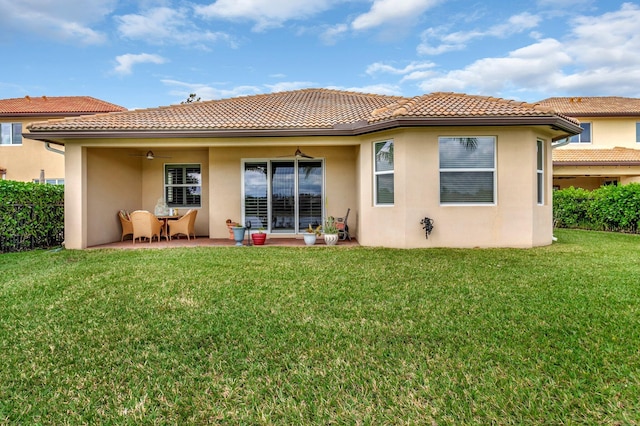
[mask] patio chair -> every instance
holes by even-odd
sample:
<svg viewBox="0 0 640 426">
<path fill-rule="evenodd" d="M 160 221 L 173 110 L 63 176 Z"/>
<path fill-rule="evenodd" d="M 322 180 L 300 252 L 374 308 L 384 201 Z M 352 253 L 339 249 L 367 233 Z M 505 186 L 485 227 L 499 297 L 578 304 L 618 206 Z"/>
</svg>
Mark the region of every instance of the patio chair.
<svg viewBox="0 0 640 426">
<path fill-rule="evenodd" d="M 340 240 L 345 240 L 348 238 L 351 241 L 351 237 L 349 233 L 349 228 L 347 222 L 350 211 L 350 208 L 348 208 L 347 212 L 344 218 L 336 218 L 336 226 L 338 230 L 338 235 Z"/>
<path fill-rule="evenodd" d="M 125 210 L 119 210 L 118 216 L 120 220 L 122 231 L 121 241 L 124 241 L 124 237 L 128 235 L 133 235 L 133 226 L 130 217 L 129 213 Z"/>
<path fill-rule="evenodd" d="M 191 209 L 183 216 L 177 220 L 170 220 L 168 223 L 168 238 L 171 239 L 175 235 L 186 235 L 189 241 L 192 234 L 195 239 L 194 225 L 197 214 L 197 210 Z"/>
<path fill-rule="evenodd" d="M 159 242 L 162 234 L 163 225 L 163 221 L 159 220 L 154 214 L 148 211 L 140 210 L 130 213 L 131 220 L 133 227 L 133 243 L 135 244 L 136 239 L 148 238 L 150 243 L 152 242 L 154 237 L 157 237 Z"/>
</svg>

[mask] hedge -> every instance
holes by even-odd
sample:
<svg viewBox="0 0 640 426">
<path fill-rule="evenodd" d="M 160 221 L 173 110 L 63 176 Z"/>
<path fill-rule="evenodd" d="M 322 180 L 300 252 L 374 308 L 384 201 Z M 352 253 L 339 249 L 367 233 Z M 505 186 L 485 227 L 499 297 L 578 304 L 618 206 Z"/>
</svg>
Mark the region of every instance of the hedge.
<svg viewBox="0 0 640 426">
<path fill-rule="evenodd" d="M 640 218 L 640 183 L 632 183 L 627 185 L 615 186 L 604 186 L 592 191 L 572 187 L 565 189 L 554 191 L 553 200 L 553 208 L 554 220 L 557 227 L 590 229 L 632 233 L 638 233 Z"/>
<path fill-rule="evenodd" d="M 51 185 L 5 180 L 0 180 L 0 253 L 30 250 L 38 248 L 49 248 L 59 246 L 63 243 L 64 235 L 64 186 Z"/>
</svg>

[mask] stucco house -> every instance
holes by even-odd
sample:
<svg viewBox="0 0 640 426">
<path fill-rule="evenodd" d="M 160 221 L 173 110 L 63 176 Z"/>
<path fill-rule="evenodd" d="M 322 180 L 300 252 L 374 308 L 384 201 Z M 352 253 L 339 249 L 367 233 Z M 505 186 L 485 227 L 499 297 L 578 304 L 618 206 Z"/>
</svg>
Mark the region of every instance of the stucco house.
<svg viewBox="0 0 640 426">
<path fill-rule="evenodd" d="M 450 93 L 433 93 L 410 98 L 320 89 L 299 90 L 33 123 L 29 127 L 32 139 L 64 145 L 66 176 L 65 201 L 65 247 L 79 249 L 120 240 L 121 233 L 116 214 L 119 209 L 153 211 L 159 198 L 175 209 L 197 208 L 196 234 L 213 238 L 227 238 L 226 220 L 250 221 L 270 234 L 270 238 L 297 237 L 309 223 L 321 223 L 328 215 L 343 216 L 350 207 L 350 231 L 361 245 L 405 248 L 428 247 L 533 247 L 552 243 L 551 143 L 580 133 L 579 122 L 547 107 L 489 97 Z M 426 217 L 434 220 L 434 229 L 428 239 L 419 221 Z"/>
<path fill-rule="evenodd" d="M 553 97 L 539 102 L 540 104 L 568 116 L 578 119 L 583 130 L 581 134 L 570 137 L 570 143 L 553 151 L 553 182 L 555 188 L 560 189 L 572 186 L 592 190 L 604 185 L 613 184 L 625 184 L 633 182 L 640 182 L 640 99 L 621 97 Z"/>
<path fill-rule="evenodd" d="M 26 96 L 22 98 L 0 99 L 0 179 L 6 179 L 26 182 L 39 181 L 44 176 L 46 183 L 57 184 L 63 184 L 65 175 L 64 170 L 64 146 L 46 144 L 30 139 L 26 127 L 30 122 L 65 117 L 73 117 L 83 115 L 119 111 L 126 111 L 126 108 L 87 96 L 39 97 Z"/>
</svg>

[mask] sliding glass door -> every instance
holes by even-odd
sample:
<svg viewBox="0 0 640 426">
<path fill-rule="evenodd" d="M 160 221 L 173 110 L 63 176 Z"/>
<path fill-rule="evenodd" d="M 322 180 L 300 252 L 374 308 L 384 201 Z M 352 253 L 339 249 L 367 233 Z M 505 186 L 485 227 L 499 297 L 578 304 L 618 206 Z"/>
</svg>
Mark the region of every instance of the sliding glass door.
<svg viewBox="0 0 640 426">
<path fill-rule="evenodd" d="M 323 196 L 323 162 L 319 160 L 306 160 L 296 159 L 288 160 L 247 161 L 243 165 L 243 177 L 244 203 L 243 207 L 244 221 L 251 221 L 253 229 L 262 227 L 269 232 L 276 233 L 297 233 L 306 229 L 308 225 L 317 226 L 322 223 L 323 208 L 322 204 Z"/>
</svg>

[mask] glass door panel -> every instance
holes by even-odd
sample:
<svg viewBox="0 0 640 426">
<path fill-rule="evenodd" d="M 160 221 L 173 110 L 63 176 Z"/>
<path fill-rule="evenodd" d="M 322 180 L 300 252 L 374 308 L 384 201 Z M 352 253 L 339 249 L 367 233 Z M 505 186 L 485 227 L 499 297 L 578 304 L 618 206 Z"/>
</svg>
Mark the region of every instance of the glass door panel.
<svg viewBox="0 0 640 426">
<path fill-rule="evenodd" d="M 261 228 L 267 230 L 269 226 L 268 213 L 268 193 L 267 162 L 247 162 L 244 166 L 244 217 L 245 223 L 250 221 L 253 230 L 257 230 Z"/>
<path fill-rule="evenodd" d="M 294 161 L 273 161 L 271 167 L 271 180 L 272 232 L 294 233 L 296 223 L 295 186 Z"/>
<path fill-rule="evenodd" d="M 301 233 L 311 224 L 314 228 L 322 224 L 322 185 L 323 181 L 322 170 L 322 161 L 298 161 L 298 229 Z"/>
</svg>

